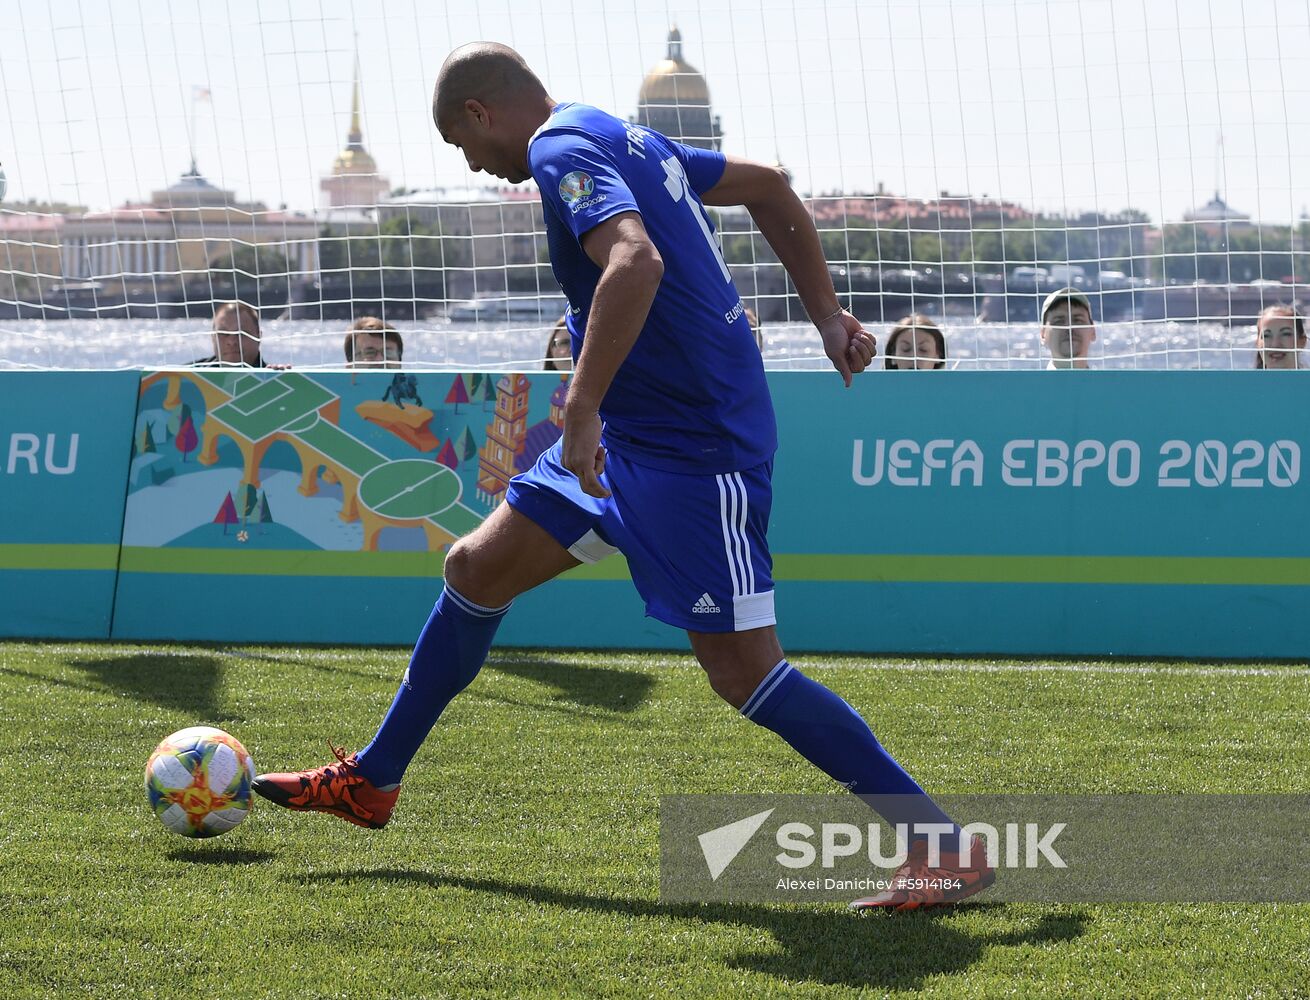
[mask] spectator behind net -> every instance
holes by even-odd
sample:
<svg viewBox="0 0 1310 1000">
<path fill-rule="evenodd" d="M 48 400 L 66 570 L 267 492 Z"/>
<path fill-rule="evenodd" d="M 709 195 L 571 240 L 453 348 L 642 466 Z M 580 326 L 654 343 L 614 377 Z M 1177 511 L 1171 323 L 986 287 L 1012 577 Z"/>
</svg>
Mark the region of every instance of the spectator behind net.
<svg viewBox="0 0 1310 1000">
<path fill-rule="evenodd" d="M 543 369 L 547 371 L 558 371 L 569 372 L 573 370 L 573 360 L 570 331 L 567 326 L 567 314 L 557 320 L 552 330 L 548 341 Z"/>
<path fill-rule="evenodd" d="M 1297 369 L 1302 367 L 1299 362 L 1300 354 L 1306 349 L 1307 339 L 1304 326 L 1304 319 L 1293 305 L 1279 304 L 1265 308 L 1258 317 L 1255 365 L 1256 369 Z"/>
<path fill-rule="evenodd" d="M 1088 369 L 1089 350 L 1097 335 L 1092 317 L 1090 301 L 1085 293 L 1071 287 L 1066 287 L 1051 293 L 1042 304 L 1040 336 L 1042 343 L 1050 352 L 1051 357 L 1046 370 Z"/>
<path fill-rule="evenodd" d="M 261 354 L 261 334 L 258 314 L 254 308 L 247 303 L 234 301 L 221 304 L 215 311 L 212 323 L 214 355 L 191 362 L 191 366 L 236 367 L 269 368 Z M 283 365 L 274 367 L 290 367 Z"/>
<path fill-rule="evenodd" d="M 892 329 L 884 351 L 884 367 L 890 370 L 932 370 L 944 368 L 946 363 L 946 350 L 944 337 L 940 329 L 930 318 L 922 314 L 911 314 L 901 319 Z"/>
<path fill-rule="evenodd" d="M 404 347 L 403 339 L 399 332 L 376 316 L 365 316 L 359 318 L 353 323 L 344 340 L 344 350 L 347 366 L 356 369 L 397 369 L 401 367 Z"/>
</svg>

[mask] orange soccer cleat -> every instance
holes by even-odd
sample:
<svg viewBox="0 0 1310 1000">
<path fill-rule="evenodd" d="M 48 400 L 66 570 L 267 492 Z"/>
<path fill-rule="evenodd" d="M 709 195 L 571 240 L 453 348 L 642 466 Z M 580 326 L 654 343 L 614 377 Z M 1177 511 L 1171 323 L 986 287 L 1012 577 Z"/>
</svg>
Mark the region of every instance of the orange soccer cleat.
<svg viewBox="0 0 1310 1000">
<path fill-rule="evenodd" d="M 940 866 L 928 867 L 928 841 L 920 839 L 911 845 L 907 859 L 890 878 L 891 887 L 873 896 L 861 898 L 851 903 L 850 908 L 855 910 L 906 911 L 954 904 L 991 886 L 995 880 L 995 870 L 987 864 L 983 839 L 975 835 L 971 841 L 972 848 L 966 865 L 958 855 L 941 851 Z"/>
<path fill-rule="evenodd" d="M 380 830 L 388 821 L 399 793 L 398 787 L 389 791 L 381 791 L 358 771 L 355 755 L 346 756 L 343 750 L 328 743 L 338 761 L 318 768 L 297 772 L 260 774 L 256 777 L 252 785 L 253 790 L 265 798 L 288 809 L 299 811 L 318 811 L 332 814 L 361 827 Z"/>
</svg>

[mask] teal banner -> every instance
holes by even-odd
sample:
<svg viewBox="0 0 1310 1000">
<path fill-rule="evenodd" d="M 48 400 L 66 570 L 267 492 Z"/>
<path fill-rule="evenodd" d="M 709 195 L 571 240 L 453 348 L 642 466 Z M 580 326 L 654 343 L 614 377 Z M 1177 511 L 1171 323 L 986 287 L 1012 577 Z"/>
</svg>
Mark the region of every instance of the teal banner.
<svg viewBox="0 0 1310 1000">
<path fill-rule="evenodd" d="M 1310 531 L 1306 525 L 1307 395 L 1296 372 L 959 372 L 893 376 L 875 371 L 845 391 L 834 374 L 771 374 L 780 432 L 771 526 L 780 633 L 786 649 L 896 653 L 1304 658 L 1310 648 Z M 556 374 L 347 373 L 178 371 L 148 374 L 6 374 L 0 567 L 7 595 L 0 623 L 4 635 L 392 644 L 412 642 L 439 592 L 445 551 L 501 503 L 508 480 L 559 438 L 567 377 Z M 574 571 L 518 601 L 498 636 L 504 645 L 681 648 L 686 637 L 644 616 L 621 555 Z"/>
<path fill-rule="evenodd" d="M 792 647 L 897 652 L 1304 658 L 1310 651 L 1310 533 L 1302 459 L 1310 448 L 1310 398 L 1298 372 L 1076 372 L 956 373 L 863 378 L 845 392 L 824 376 L 772 377 L 781 433 L 772 533 L 782 639 Z"/>
<path fill-rule="evenodd" d="M 108 638 L 110 632 L 131 441 L 130 431 L 135 410 L 139 374 L 131 372 L 105 373 L 0 373 L 0 565 L 0 637 Z"/>
<path fill-rule="evenodd" d="M 508 481 L 560 437 L 567 377 L 559 375 L 358 372 L 340 373 L 184 371 L 152 374 L 142 380 L 135 428 L 114 635 L 119 638 L 406 644 L 414 640 L 440 591 L 444 555 L 454 541 L 477 526 L 503 498 Z M 611 558 L 520 599 L 500 638 L 513 645 L 676 646 L 685 638 L 644 616 L 621 558 Z M 568 613 L 582 607 L 605 610 L 600 615 Z"/>
</svg>

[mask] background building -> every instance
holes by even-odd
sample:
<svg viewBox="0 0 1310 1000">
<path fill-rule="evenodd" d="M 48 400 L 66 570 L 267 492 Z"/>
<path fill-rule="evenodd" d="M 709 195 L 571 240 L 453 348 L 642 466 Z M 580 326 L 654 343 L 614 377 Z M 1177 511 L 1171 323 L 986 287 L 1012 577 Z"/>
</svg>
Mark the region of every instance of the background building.
<svg viewBox="0 0 1310 1000">
<path fill-rule="evenodd" d="M 378 224 L 385 240 L 389 234 L 409 238 L 409 250 L 418 266 L 444 268 L 446 297 L 465 300 L 476 295 L 508 291 L 558 293 L 558 287 L 549 271 L 541 201 L 535 186 L 497 188 L 438 188 L 407 192 L 384 200 L 377 208 Z"/>
<path fill-rule="evenodd" d="M 238 202 L 233 193 L 208 182 L 193 162 L 189 171 L 170 187 L 153 192 L 149 202 L 130 204 L 104 212 L 91 212 L 65 217 L 61 231 L 61 274 L 64 282 L 96 282 L 108 296 L 147 292 L 157 300 L 179 302 L 175 292 L 190 286 L 204 286 L 186 299 L 212 299 L 247 290 L 247 283 L 275 282 L 286 283 L 313 273 L 317 265 L 317 227 L 311 216 L 269 209 L 260 202 Z"/>
<path fill-rule="evenodd" d="M 376 205 L 389 188 L 387 179 L 379 175 L 377 164 L 363 144 L 360 105 L 359 73 L 357 63 L 352 89 L 351 117 L 346 146 L 334 160 L 330 175 L 322 179 L 320 188 L 327 196 L 329 208 L 367 208 Z"/>
<path fill-rule="evenodd" d="M 704 77 L 683 59 L 681 34 L 676 25 L 669 31 L 667 57 L 656 65 L 645 78 L 639 93 L 637 113 L 634 121 L 686 144 L 702 148 L 720 150 L 722 133 L 718 117 L 712 115 L 708 85 Z"/>
<path fill-rule="evenodd" d="M 61 256 L 60 243 L 64 219 L 63 215 L 47 212 L 17 213 L 2 212 L 0 216 L 0 299 L 16 303 L 39 301 L 41 289 L 59 280 L 61 273 Z"/>
</svg>

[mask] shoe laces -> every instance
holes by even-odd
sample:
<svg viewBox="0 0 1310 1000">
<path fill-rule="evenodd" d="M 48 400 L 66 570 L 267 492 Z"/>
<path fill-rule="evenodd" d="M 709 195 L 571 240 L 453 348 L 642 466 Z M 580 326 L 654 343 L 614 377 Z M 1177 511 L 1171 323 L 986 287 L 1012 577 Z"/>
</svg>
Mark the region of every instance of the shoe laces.
<svg viewBox="0 0 1310 1000">
<path fill-rule="evenodd" d="M 331 740 L 328 740 L 328 745 L 339 764 L 349 768 L 349 756 L 345 751 L 344 747 L 339 747 L 333 744 Z M 330 767 L 333 765 L 327 765 Z"/>
<path fill-rule="evenodd" d="M 363 778 L 355 772 L 351 758 L 342 747 L 338 747 L 329 740 L 328 745 L 336 759 L 336 763 L 323 766 L 314 773 L 310 780 L 315 795 L 334 795 L 345 789 L 362 782 Z"/>
</svg>

